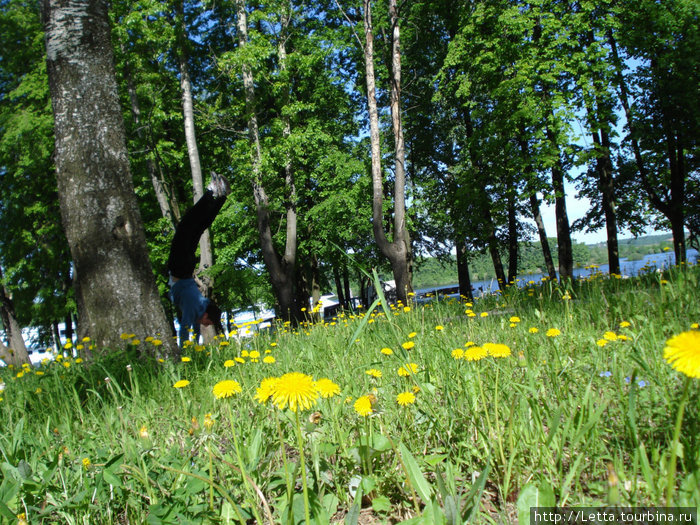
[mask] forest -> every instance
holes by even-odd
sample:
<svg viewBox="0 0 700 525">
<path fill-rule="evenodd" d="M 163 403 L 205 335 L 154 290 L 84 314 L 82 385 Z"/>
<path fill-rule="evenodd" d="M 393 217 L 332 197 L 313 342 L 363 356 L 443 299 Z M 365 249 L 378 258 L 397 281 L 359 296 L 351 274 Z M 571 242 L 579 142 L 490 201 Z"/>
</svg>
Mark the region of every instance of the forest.
<svg viewBox="0 0 700 525">
<path fill-rule="evenodd" d="M 606 259 L 612 273 L 619 272 L 619 232 L 641 233 L 651 226 L 671 231 L 676 261 L 684 262 L 687 244 L 697 247 L 700 230 L 700 181 L 698 155 L 700 43 L 697 28 L 700 6 L 695 0 L 430 0 L 423 2 L 334 0 L 281 2 L 158 0 L 87 2 L 71 10 L 54 1 L 1 0 L 0 7 L 0 277 L 5 344 L 15 349 L 20 327 L 38 326 L 48 335 L 63 321 L 105 348 L 119 343 L 119 334 L 135 332 L 139 337 L 171 331 L 176 312 L 168 299 L 166 262 L 170 240 L 180 217 L 203 192 L 211 171 L 229 179 L 233 193 L 200 246 L 200 275 L 204 291 L 227 311 L 268 300 L 281 319 L 293 322 L 329 288 L 347 305 L 351 286 L 362 289 L 372 267 L 395 278 L 399 300 L 407 304 L 418 255 L 451 259 L 463 294 L 487 271 L 472 266 L 486 254 L 499 283 L 512 282 L 523 269 L 524 245 L 542 252 L 543 273 L 563 281 L 571 279 L 575 256 L 572 232 L 606 231 Z M 566 191 L 591 200 L 591 208 L 582 219 L 570 222 L 566 210 Z M 544 201 L 556 207 L 556 232 L 546 232 L 539 212 Z"/>
</svg>

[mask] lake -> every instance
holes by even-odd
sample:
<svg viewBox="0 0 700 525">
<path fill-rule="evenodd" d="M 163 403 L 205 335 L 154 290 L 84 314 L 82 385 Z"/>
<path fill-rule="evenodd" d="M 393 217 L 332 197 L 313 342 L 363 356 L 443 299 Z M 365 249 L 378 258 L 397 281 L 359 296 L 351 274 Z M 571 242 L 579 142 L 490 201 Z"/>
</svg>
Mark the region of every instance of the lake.
<svg viewBox="0 0 700 525">
<path fill-rule="evenodd" d="M 641 271 L 645 271 L 668 268 L 675 265 L 675 255 L 673 251 L 647 255 L 641 259 L 630 261 L 626 259 L 620 259 L 621 275 L 630 277 L 638 275 Z M 431 299 L 426 297 L 427 294 L 437 294 L 447 297 L 453 296 L 458 297 L 459 293 L 448 293 L 457 288 L 458 284 L 444 286 L 419 289 L 415 290 L 417 303 L 420 304 Z M 498 284 L 494 278 L 490 280 L 478 281 L 471 283 L 475 297 L 494 292 L 499 289 Z M 609 273 L 609 264 L 601 264 L 600 266 L 592 267 L 574 268 L 574 278 L 585 278 L 595 273 Z M 539 283 L 545 274 L 539 273 L 519 276 L 517 282 L 518 286 L 525 287 L 532 281 Z M 697 264 L 699 252 L 694 249 L 686 250 L 688 264 Z"/>
</svg>

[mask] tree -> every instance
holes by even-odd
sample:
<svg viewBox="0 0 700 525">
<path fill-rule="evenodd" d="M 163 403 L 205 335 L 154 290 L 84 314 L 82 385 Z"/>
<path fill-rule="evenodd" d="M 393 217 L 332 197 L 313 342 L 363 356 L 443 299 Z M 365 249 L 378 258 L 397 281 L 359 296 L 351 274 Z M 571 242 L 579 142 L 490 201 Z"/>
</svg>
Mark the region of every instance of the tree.
<svg viewBox="0 0 700 525">
<path fill-rule="evenodd" d="M 26 346 L 21 332 L 21 328 L 16 319 L 12 299 L 8 294 L 3 282 L 3 274 L 0 267 L 0 320 L 2 324 L 9 347 L 5 347 L 0 340 L 0 358 L 7 364 L 18 366 L 24 363 L 29 363 L 29 358 Z"/>
<path fill-rule="evenodd" d="M 121 333 L 134 333 L 138 337 L 161 336 L 165 353 L 177 353 L 158 293 L 148 255 L 143 225 L 135 197 L 126 150 L 124 127 L 118 98 L 110 36 L 107 2 L 97 1 L 68 6 L 54 0 L 45 0 L 41 7 L 46 36 L 47 68 L 54 115 L 56 148 L 56 172 L 62 221 L 72 256 L 78 313 L 78 330 L 81 337 L 89 336 L 100 349 L 120 346 Z"/>
<path fill-rule="evenodd" d="M 248 133 L 252 159 L 253 172 L 252 185 L 257 217 L 257 227 L 264 261 L 267 268 L 278 305 L 278 315 L 287 320 L 298 319 L 299 306 L 295 304 L 294 290 L 297 252 L 296 204 L 292 199 L 288 200 L 286 206 L 286 240 L 284 252 L 280 257 L 275 247 L 270 222 L 270 207 L 269 198 L 263 184 L 262 152 L 256 108 L 256 100 L 254 80 L 250 64 L 243 63 L 242 72 L 245 96 Z M 245 0 L 236 0 L 238 45 L 240 49 L 245 49 L 248 44 L 248 27 Z M 290 171 L 285 170 L 286 186 L 291 195 L 293 195 L 293 181 Z"/>
<path fill-rule="evenodd" d="M 381 160 L 381 152 L 374 63 L 374 42 L 372 20 L 371 0 L 363 0 L 364 31 L 365 35 L 364 52 L 367 97 L 370 125 L 372 186 L 373 190 L 372 208 L 373 212 L 372 223 L 375 240 L 381 252 L 390 262 L 394 277 L 398 301 L 408 305 L 408 298 L 412 291 L 412 253 L 406 220 L 405 195 L 405 167 L 404 144 L 401 126 L 400 101 L 401 75 L 400 33 L 395 0 L 390 0 L 391 24 L 391 112 L 395 146 L 393 240 L 389 240 L 384 228 L 384 193 Z"/>
<path fill-rule="evenodd" d="M 17 322 L 21 327 L 32 326 L 38 329 L 40 342 L 49 344 L 52 325 L 68 316 L 73 309 L 70 257 L 65 237 L 56 218 L 59 212 L 53 162 L 53 119 L 46 73 L 45 49 L 38 5 L 14 0 L 4 4 L 0 14 L 0 46 L 4 51 L 0 66 L 0 196 L 0 265 L 4 273 L 3 283 L 12 301 Z"/>
<path fill-rule="evenodd" d="M 608 37 L 617 73 L 616 77 L 620 98 L 627 120 L 628 135 L 627 143 L 633 154 L 631 162 L 635 165 L 639 184 L 646 194 L 652 206 L 663 215 L 673 234 L 676 261 L 685 261 L 685 237 L 686 215 L 694 206 L 688 202 L 687 190 L 698 182 L 698 157 L 697 153 L 700 122 L 700 108 L 697 101 L 700 96 L 699 60 L 700 42 L 697 37 L 698 2 L 683 0 L 676 0 L 661 3 L 650 1 L 622 3 L 621 17 L 622 23 L 617 31 L 610 30 Z M 617 48 L 620 41 L 628 58 L 635 59 L 639 64 L 631 75 L 625 75 L 622 56 Z M 630 80 L 639 95 L 634 96 L 630 87 Z"/>
</svg>

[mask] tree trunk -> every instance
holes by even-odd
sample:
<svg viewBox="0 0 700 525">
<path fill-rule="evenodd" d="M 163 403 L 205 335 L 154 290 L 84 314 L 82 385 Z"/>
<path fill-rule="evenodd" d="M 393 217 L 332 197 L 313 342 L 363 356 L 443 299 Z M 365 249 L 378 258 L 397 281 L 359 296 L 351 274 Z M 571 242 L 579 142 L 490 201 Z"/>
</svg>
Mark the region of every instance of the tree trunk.
<svg viewBox="0 0 700 525">
<path fill-rule="evenodd" d="M 0 267 L 0 317 L 9 347 L 0 346 L 0 358 L 8 365 L 20 366 L 24 363 L 30 362 L 26 346 L 22 334 L 21 328 L 16 319 L 12 299 L 3 283 L 3 277 L 2 270 Z"/>
<path fill-rule="evenodd" d="M 343 265 L 343 282 L 345 293 L 346 302 L 345 307 L 348 309 L 352 309 L 354 305 L 353 304 L 351 290 L 350 286 L 349 271 L 348 267 L 345 262 Z"/>
<path fill-rule="evenodd" d="M 683 204 L 685 200 L 685 181 L 683 148 L 677 144 L 673 133 L 669 132 L 666 117 L 662 109 L 662 124 L 667 137 L 667 146 L 669 165 L 671 175 L 669 200 L 665 200 L 657 193 L 650 182 L 637 137 L 637 127 L 629 100 L 629 93 L 624 76 L 622 63 L 617 48 L 617 44 L 612 31 L 608 31 L 608 40 L 612 53 L 620 102 L 624 110 L 629 132 L 628 139 L 631 145 L 643 189 L 646 193 L 653 207 L 659 211 L 669 220 L 674 238 L 674 249 L 677 264 L 686 260 Z"/>
<path fill-rule="evenodd" d="M 491 202 L 485 191 L 483 193 L 483 212 L 484 226 L 486 230 L 486 244 L 493 263 L 496 279 L 499 285 L 499 289 L 503 292 L 506 282 L 506 277 L 499 251 L 499 242 L 496 234 L 496 230 L 490 209 Z"/>
<path fill-rule="evenodd" d="M 342 283 L 340 271 L 337 264 L 333 264 L 333 272 L 336 290 L 336 294 L 338 299 L 339 304 L 343 309 L 347 309 L 347 304 L 346 297 L 344 293 L 343 283 Z"/>
<path fill-rule="evenodd" d="M 538 233 L 547 272 L 549 278 L 552 282 L 557 279 L 557 275 L 552 256 L 543 219 L 540 210 L 540 202 L 535 193 L 531 193 L 529 199 L 534 221 L 538 230 Z"/>
<path fill-rule="evenodd" d="M 547 135 L 550 141 L 552 147 L 557 153 L 557 159 L 551 169 L 552 185 L 555 197 L 555 210 L 557 233 L 557 241 L 559 265 L 559 277 L 562 282 L 573 279 L 573 253 L 571 235 L 565 198 L 566 196 L 564 184 L 564 171 L 561 160 L 559 150 L 559 146 L 553 133 L 551 128 L 547 127 Z"/>
<path fill-rule="evenodd" d="M 517 215 L 515 203 L 515 196 L 513 191 L 509 191 L 507 199 L 508 203 L 508 275 L 507 285 L 514 285 L 518 274 L 518 264 L 519 250 L 517 226 Z"/>
<path fill-rule="evenodd" d="M 290 198 L 287 205 L 286 240 L 284 256 L 279 257 L 273 242 L 269 212 L 269 201 L 263 185 L 261 169 L 261 149 L 255 105 L 255 92 L 253 76 L 249 66 L 243 63 L 242 71 L 248 120 L 248 131 L 252 154 L 253 175 L 252 179 L 253 193 L 256 206 L 257 224 L 262 253 L 277 303 L 277 315 L 287 321 L 295 321 L 299 319 L 300 311 L 294 297 L 295 274 L 297 239 L 297 220 L 295 204 Z M 247 16 L 245 8 L 245 0 L 236 0 L 238 41 L 240 50 L 244 48 L 248 42 L 247 25 Z M 284 175 L 289 177 L 287 190 L 291 196 L 295 193 L 290 171 Z"/>
<path fill-rule="evenodd" d="M 89 336 L 101 351 L 123 347 L 120 334 L 132 333 L 142 340 L 149 336 L 162 337 L 161 351 L 177 356 L 178 348 L 169 336 L 170 332 L 150 263 L 143 225 L 135 195 L 128 161 L 124 128 L 115 78 L 107 4 L 104 0 L 68 5 L 57 0 L 43 0 L 42 14 L 46 35 L 47 68 L 55 122 L 55 158 L 59 197 L 63 226 L 73 259 L 76 303 L 78 308 L 80 337 Z"/>
<path fill-rule="evenodd" d="M 534 188 L 534 183 L 536 179 L 536 175 L 533 168 L 529 163 L 530 155 L 527 141 L 525 139 L 525 129 L 521 124 L 518 140 L 523 159 L 527 163 L 527 172 L 529 179 L 533 181 L 530 185 L 529 194 L 529 201 L 533 219 L 537 229 L 546 269 L 548 277 L 552 281 L 557 280 L 557 275 L 552 256 L 547 236 L 546 230 L 540 209 L 540 202 L 537 196 L 537 192 Z"/>
<path fill-rule="evenodd" d="M 178 0 L 175 7 L 177 12 L 176 21 L 177 46 L 183 114 L 184 129 L 193 186 L 193 202 L 196 203 L 204 193 L 204 185 L 196 136 L 194 117 L 194 108 L 191 82 L 189 73 L 188 56 L 188 45 L 183 0 Z M 200 252 L 199 267 L 197 271 L 197 282 L 203 296 L 211 299 L 213 286 L 212 276 L 206 274 L 206 270 L 213 265 L 213 254 L 209 229 L 205 230 L 200 239 L 199 244 Z M 205 343 L 211 342 L 217 334 L 214 326 L 201 326 L 200 330 Z"/>
<path fill-rule="evenodd" d="M 458 240 L 455 241 L 456 251 L 458 280 L 460 292 L 460 295 L 469 301 L 473 301 L 474 300 L 468 264 L 468 251 L 466 242 Z"/>
<path fill-rule="evenodd" d="M 373 32 L 370 0 L 363 0 L 365 31 L 365 46 L 364 53 L 370 130 L 373 198 L 372 204 L 373 216 L 373 232 L 375 240 L 381 252 L 390 262 L 396 286 L 397 300 L 404 304 L 408 304 L 408 298 L 412 290 L 412 255 L 405 220 L 405 175 L 404 166 L 405 158 L 400 119 L 400 63 L 399 28 L 396 18 L 396 6 L 390 7 L 392 14 L 392 68 L 391 101 L 392 123 L 394 129 L 395 149 L 396 155 L 394 189 L 394 210 L 393 241 L 389 241 L 383 227 L 383 180 L 381 164 L 381 152 L 374 66 Z"/>
<path fill-rule="evenodd" d="M 602 206 L 606 223 L 607 245 L 609 268 L 609 273 L 621 275 L 618 240 L 616 205 L 612 161 L 611 156 L 609 136 L 605 130 L 602 129 L 598 132 L 594 131 L 592 135 L 594 143 L 599 151 L 599 155 L 596 159 L 596 170 L 598 174 L 598 186 L 601 193 L 602 201 Z"/>
</svg>

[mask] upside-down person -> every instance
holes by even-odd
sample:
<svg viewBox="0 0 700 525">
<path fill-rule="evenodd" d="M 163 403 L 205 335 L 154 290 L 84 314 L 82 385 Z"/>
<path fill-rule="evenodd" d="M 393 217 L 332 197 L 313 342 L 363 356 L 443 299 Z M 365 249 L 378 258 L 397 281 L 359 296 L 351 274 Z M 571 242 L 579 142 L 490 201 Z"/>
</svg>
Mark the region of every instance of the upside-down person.
<svg viewBox="0 0 700 525">
<path fill-rule="evenodd" d="M 170 297 L 177 309 L 180 328 L 179 333 L 181 344 L 189 338 L 189 330 L 192 329 L 198 338 L 201 326 L 214 326 L 218 335 L 222 332 L 221 311 L 213 301 L 203 296 L 193 276 L 197 263 L 196 250 L 202 235 L 210 226 L 225 202 L 230 190 L 228 180 L 212 172 L 211 180 L 205 193 L 182 218 L 177 227 L 171 244 L 168 262 Z"/>
</svg>

